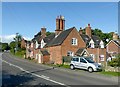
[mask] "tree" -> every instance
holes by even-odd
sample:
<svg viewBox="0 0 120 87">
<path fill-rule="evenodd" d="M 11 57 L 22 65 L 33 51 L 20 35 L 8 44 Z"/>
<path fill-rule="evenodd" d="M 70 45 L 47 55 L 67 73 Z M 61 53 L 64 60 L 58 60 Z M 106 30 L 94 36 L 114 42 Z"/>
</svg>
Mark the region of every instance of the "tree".
<svg viewBox="0 0 120 87">
<path fill-rule="evenodd" d="M 50 36 L 48 35 L 52 34 L 52 32 L 48 32 L 50 31 L 46 32 L 46 36 Z"/>
<path fill-rule="evenodd" d="M 12 43 L 11 41 L 9 45 L 11 49 L 13 49 L 17 46 L 16 45 L 15 41 L 12 41 Z"/>
<path fill-rule="evenodd" d="M 10 50 L 9 49 L 8 43 L 2 43 L 2 51 L 6 50 Z"/>
<path fill-rule="evenodd" d="M 105 44 L 105 45 L 109 42 L 107 40 L 111 41 L 110 40 L 112 39 L 112 33 L 104 33 L 99 29 L 95 29 L 93 30 L 92 28 L 92 35 L 96 35 L 96 36 L 100 37 L 101 41 L 102 39 Z"/>
<path fill-rule="evenodd" d="M 16 33 L 16 35 L 14 39 L 15 41 L 20 42 L 22 39 L 22 35 L 21 35 L 18 33 Z"/>
<path fill-rule="evenodd" d="M 18 33 L 16 33 L 16 35 L 14 39 L 16 44 L 16 52 L 20 46 L 20 43 L 22 39 L 22 35 L 21 35 Z"/>
</svg>

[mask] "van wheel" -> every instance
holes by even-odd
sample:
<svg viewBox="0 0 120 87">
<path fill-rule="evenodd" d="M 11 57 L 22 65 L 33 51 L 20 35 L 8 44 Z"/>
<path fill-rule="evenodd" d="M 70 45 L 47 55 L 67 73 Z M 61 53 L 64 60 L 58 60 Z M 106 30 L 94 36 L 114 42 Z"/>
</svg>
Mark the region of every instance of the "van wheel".
<svg viewBox="0 0 120 87">
<path fill-rule="evenodd" d="M 88 70 L 88 72 L 92 73 L 93 72 L 93 68 L 89 67 Z"/>
<path fill-rule="evenodd" d="M 75 69 L 74 68 L 74 65 L 70 65 L 71 70 Z"/>
</svg>

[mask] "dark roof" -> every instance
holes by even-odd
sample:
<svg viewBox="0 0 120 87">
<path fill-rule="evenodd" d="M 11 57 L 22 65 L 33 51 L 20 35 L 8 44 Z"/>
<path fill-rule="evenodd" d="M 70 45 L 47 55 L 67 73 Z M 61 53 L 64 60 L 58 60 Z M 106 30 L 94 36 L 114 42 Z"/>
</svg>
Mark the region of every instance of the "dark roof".
<svg viewBox="0 0 120 87">
<path fill-rule="evenodd" d="M 117 40 L 112 40 L 119 46 L 120 46 L 120 42 Z"/>
<path fill-rule="evenodd" d="M 91 38 L 87 35 L 83 34 L 80 35 L 86 44 L 87 46 L 91 39 L 93 40 L 95 44 L 95 47 L 99 47 L 100 42 L 101 40 L 98 36 L 92 35 Z"/>
<path fill-rule="evenodd" d="M 97 36 L 93 35 L 91 36 L 93 37 L 91 37 L 95 43 L 95 47 L 99 47 L 101 39 Z"/>
<path fill-rule="evenodd" d="M 48 51 L 46 50 L 41 50 L 41 53 L 44 55 L 50 55 Z"/>
<path fill-rule="evenodd" d="M 53 33 L 48 36 L 44 38 L 43 39 L 45 43 L 49 43 L 55 36 L 55 33 Z"/>
<path fill-rule="evenodd" d="M 27 41 L 27 44 L 31 44 L 31 42 L 29 41 Z"/>
<path fill-rule="evenodd" d="M 88 35 L 82 34 L 80 35 L 86 44 L 90 41 L 90 37 Z"/>
<path fill-rule="evenodd" d="M 73 29 L 75 29 L 75 27 L 73 27 L 71 28 L 66 30 L 62 32 L 56 37 L 53 38 L 51 42 L 46 45 L 47 46 L 52 46 L 61 45 L 66 38 Z"/>
<path fill-rule="evenodd" d="M 37 41 L 40 45 L 40 39 L 42 38 L 41 33 L 41 31 L 39 32 L 35 35 L 34 34 L 34 39 L 33 37 L 32 42 L 33 42 Z"/>
<path fill-rule="evenodd" d="M 84 50 L 86 48 L 79 48 L 76 53 L 77 54 L 81 54 Z"/>
<path fill-rule="evenodd" d="M 41 36 L 41 31 L 39 32 L 35 35 L 34 36 L 34 37 Z"/>
</svg>

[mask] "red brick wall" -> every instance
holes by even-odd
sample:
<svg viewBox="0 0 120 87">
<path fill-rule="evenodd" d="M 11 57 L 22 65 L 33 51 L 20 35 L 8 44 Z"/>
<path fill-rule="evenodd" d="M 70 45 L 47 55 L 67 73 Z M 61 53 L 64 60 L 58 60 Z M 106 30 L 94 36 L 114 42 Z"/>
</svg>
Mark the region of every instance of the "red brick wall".
<svg viewBox="0 0 120 87">
<path fill-rule="evenodd" d="M 85 47 L 86 46 L 79 34 L 77 30 L 75 29 L 73 29 L 69 35 L 65 40 L 61 46 L 62 46 L 62 56 L 67 56 L 67 52 L 70 51 L 74 52 L 74 55 L 78 49 L 82 47 Z M 71 42 L 72 38 L 76 38 L 78 40 L 78 44 L 76 45 L 72 45 Z"/>
<path fill-rule="evenodd" d="M 50 53 L 50 61 L 54 61 L 56 65 L 57 64 L 61 64 L 62 62 L 61 47 L 62 46 L 55 46 L 47 48 L 49 53 Z"/>
<path fill-rule="evenodd" d="M 55 46 L 47 48 L 50 54 L 50 61 L 54 61 L 56 65 L 57 64 L 62 64 L 62 56 L 67 56 L 67 52 L 70 51 L 74 52 L 74 55 L 78 49 L 82 47 L 85 47 L 86 46 L 84 42 L 80 36 L 77 30 L 75 29 L 73 29 L 66 39 L 64 41 L 62 44 L 63 45 Z M 72 38 L 76 38 L 78 41 L 78 45 L 72 45 L 71 42 Z"/>
<path fill-rule="evenodd" d="M 44 55 L 43 58 L 43 63 L 48 63 L 50 60 L 50 55 Z"/>
<path fill-rule="evenodd" d="M 110 52 L 114 52 L 118 53 L 118 49 L 119 51 L 120 49 L 115 43 L 111 41 L 107 46 L 107 52 L 109 53 Z"/>
<path fill-rule="evenodd" d="M 104 66 L 106 63 L 106 49 L 105 48 L 101 49 L 103 48 L 93 48 L 95 49 L 91 48 L 87 48 L 87 50 L 89 53 L 90 54 L 94 54 L 95 59 L 94 57 L 95 60 L 93 61 L 100 63 L 102 63 Z M 104 55 L 104 61 L 101 61 L 100 59 L 100 55 Z"/>
</svg>

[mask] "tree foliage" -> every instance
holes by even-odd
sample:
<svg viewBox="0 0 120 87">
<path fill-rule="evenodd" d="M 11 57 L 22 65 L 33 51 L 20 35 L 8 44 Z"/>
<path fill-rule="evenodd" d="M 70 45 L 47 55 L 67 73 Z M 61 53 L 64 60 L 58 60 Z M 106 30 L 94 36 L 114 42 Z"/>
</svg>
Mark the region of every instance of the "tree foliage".
<svg viewBox="0 0 120 87">
<path fill-rule="evenodd" d="M 17 32 L 15 38 L 13 38 L 16 42 L 20 42 L 22 39 L 22 35 L 21 35 L 18 33 Z"/>
<path fill-rule="evenodd" d="M 1 43 L 2 45 L 2 51 L 7 50 L 9 50 L 9 46 L 8 43 Z"/>
<path fill-rule="evenodd" d="M 16 46 L 16 45 L 15 41 L 12 41 L 12 43 L 11 41 L 9 45 L 11 49 L 15 48 Z"/>
<path fill-rule="evenodd" d="M 48 32 L 50 31 L 46 32 L 46 36 L 50 36 L 48 35 L 52 34 L 52 32 Z"/>
<path fill-rule="evenodd" d="M 105 46 L 108 42 L 109 41 L 112 39 L 112 33 L 104 33 L 99 29 L 95 29 L 93 30 L 92 28 L 92 35 L 96 35 L 96 36 L 100 37 L 101 41 L 102 39 L 105 44 Z M 107 42 L 107 40 L 108 40 L 108 41 Z"/>
</svg>

